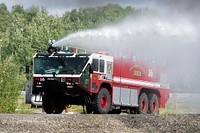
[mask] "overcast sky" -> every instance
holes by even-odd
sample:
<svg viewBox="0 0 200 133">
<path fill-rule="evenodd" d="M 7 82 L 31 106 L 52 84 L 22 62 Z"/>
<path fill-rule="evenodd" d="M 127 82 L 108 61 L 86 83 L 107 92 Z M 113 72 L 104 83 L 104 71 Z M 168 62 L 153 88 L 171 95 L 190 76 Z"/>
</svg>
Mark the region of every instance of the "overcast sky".
<svg viewBox="0 0 200 133">
<path fill-rule="evenodd" d="M 121 5 L 122 6 L 133 5 L 131 6 L 138 7 L 143 6 L 145 2 L 145 4 L 150 3 L 146 1 L 148 0 L 0 0 L 0 3 L 5 3 L 10 11 L 12 7 L 12 6 L 17 4 L 21 5 L 26 9 L 32 6 L 36 6 L 43 7 L 47 8 L 47 9 L 51 14 L 62 13 L 68 10 L 68 11 L 75 8 L 86 7 L 102 6 L 107 4 L 110 3 L 116 3 Z"/>
</svg>

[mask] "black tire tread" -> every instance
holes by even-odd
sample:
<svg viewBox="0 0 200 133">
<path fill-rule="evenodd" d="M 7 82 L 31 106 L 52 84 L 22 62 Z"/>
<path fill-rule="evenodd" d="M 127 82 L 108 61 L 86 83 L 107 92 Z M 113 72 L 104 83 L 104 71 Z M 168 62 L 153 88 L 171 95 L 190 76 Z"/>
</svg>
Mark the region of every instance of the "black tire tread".
<svg viewBox="0 0 200 133">
<path fill-rule="evenodd" d="M 153 93 L 150 93 L 148 96 L 149 104 L 148 113 L 157 114 L 159 113 L 159 104 L 157 95 Z M 151 107 L 152 101 L 152 100 L 156 100 L 157 105 L 157 109 L 156 112 L 153 112 L 151 108 L 152 106 Z"/>
<path fill-rule="evenodd" d="M 144 92 L 140 94 L 142 95 L 139 96 L 138 103 L 138 107 L 136 112 L 139 114 L 147 114 L 148 110 L 148 104 L 149 106 L 147 94 Z M 141 98 L 145 98 L 147 103 L 145 104 L 147 104 L 147 108 L 145 112 L 144 113 L 140 107 L 140 101 L 143 99 Z"/>
<path fill-rule="evenodd" d="M 93 110 L 95 114 L 106 114 L 110 111 L 111 101 L 111 97 L 109 91 L 105 88 L 101 88 L 101 89 L 97 95 L 95 96 L 94 101 L 95 104 L 93 106 Z M 100 103 L 100 96 L 104 94 L 105 95 L 107 95 L 107 99 L 109 100 L 108 103 L 108 105 L 106 109 L 102 109 Z"/>
<path fill-rule="evenodd" d="M 48 114 L 52 114 L 54 112 L 53 103 L 52 96 L 51 92 L 46 92 L 48 91 L 44 92 L 43 99 L 42 100 L 42 104 L 44 111 Z"/>
</svg>

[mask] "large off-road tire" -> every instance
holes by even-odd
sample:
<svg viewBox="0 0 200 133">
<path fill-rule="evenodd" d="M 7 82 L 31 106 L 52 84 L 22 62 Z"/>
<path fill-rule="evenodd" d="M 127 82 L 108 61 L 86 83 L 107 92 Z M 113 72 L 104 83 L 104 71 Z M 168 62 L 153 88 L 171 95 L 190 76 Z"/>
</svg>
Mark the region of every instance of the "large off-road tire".
<svg viewBox="0 0 200 133">
<path fill-rule="evenodd" d="M 58 94 L 55 94 L 54 99 L 54 114 L 61 114 L 63 111 L 66 105 L 63 101 L 63 98 L 61 93 L 59 96 L 59 92 Z"/>
<path fill-rule="evenodd" d="M 92 105 L 88 104 L 87 106 L 86 104 L 86 113 L 89 114 L 93 113 L 93 109 Z"/>
<path fill-rule="evenodd" d="M 44 111 L 48 114 L 58 114 L 62 113 L 65 107 L 65 102 L 63 101 L 63 97 L 64 98 L 62 93 L 46 91 L 47 92 L 44 92 L 43 98 L 42 103 L 43 101 L 43 107 Z"/>
<path fill-rule="evenodd" d="M 147 94 L 146 93 L 142 93 L 139 97 L 138 104 L 137 113 L 140 114 L 146 114 L 148 110 L 149 105 L 148 100 Z"/>
<path fill-rule="evenodd" d="M 54 108 L 53 101 L 54 103 L 53 99 L 52 92 L 45 91 L 42 98 L 42 105 L 44 110 L 47 114 L 51 114 L 54 112 Z"/>
<path fill-rule="evenodd" d="M 94 113 L 99 114 L 106 114 L 110 111 L 111 103 L 111 97 L 109 92 L 106 88 L 102 88 L 95 97 L 94 102 L 95 103 L 94 106 Z"/>
<path fill-rule="evenodd" d="M 159 110 L 159 105 L 158 98 L 156 94 L 151 93 L 148 95 L 149 103 L 148 113 L 157 114 L 158 114 Z"/>
<path fill-rule="evenodd" d="M 63 112 L 64 108 L 60 106 L 58 107 L 59 106 L 56 107 L 55 105 L 55 109 L 53 113 L 56 114 L 61 114 Z"/>
</svg>

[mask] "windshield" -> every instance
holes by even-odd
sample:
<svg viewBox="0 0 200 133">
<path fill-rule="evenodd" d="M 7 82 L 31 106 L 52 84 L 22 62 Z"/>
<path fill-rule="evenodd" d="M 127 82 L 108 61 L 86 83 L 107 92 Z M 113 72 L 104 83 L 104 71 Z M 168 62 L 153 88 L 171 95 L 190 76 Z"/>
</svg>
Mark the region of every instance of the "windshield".
<svg viewBox="0 0 200 133">
<path fill-rule="evenodd" d="M 34 74 L 54 74 L 52 73 L 61 74 L 80 74 L 82 71 L 88 60 L 88 58 L 72 57 L 74 58 L 64 58 L 46 57 L 38 57 L 34 58 Z"/>
</svg>

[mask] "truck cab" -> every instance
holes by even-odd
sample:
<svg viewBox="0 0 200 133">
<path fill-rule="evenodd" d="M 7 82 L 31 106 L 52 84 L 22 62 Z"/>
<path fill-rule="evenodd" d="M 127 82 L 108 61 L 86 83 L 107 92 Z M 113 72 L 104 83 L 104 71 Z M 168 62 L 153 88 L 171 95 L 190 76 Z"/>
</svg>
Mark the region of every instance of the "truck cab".
<svg viewBox="0 0 200 133">
<path fill-rule="evenodd" d="M 67 51 L 54 51 L 55 47 L 54 50 L 48 50 L 48 53 L 36 53 L 33 57 L 33 84 L 31 88 L 31 103 L 36 105 L 36 103 L 42 105 L 46 113 L 61 113 L 65 106 L 70 104 L 71 105 L 88 105 L 92 103 L 92 98 L 95 93 L 98 93 L 102 82 L 99 82 L 99 79 L 112 81 L 112 71 L 113 57 L 96 53 L 70 53 Z M 37 98 L 41 96 L 43 98 Z M 41 99 L 38 101 L 36 100 Z"/>
</svg>

